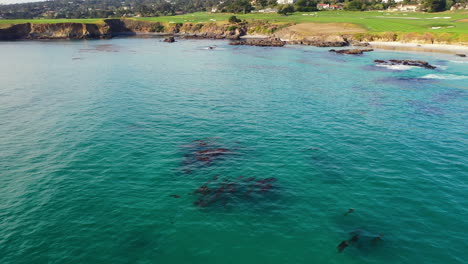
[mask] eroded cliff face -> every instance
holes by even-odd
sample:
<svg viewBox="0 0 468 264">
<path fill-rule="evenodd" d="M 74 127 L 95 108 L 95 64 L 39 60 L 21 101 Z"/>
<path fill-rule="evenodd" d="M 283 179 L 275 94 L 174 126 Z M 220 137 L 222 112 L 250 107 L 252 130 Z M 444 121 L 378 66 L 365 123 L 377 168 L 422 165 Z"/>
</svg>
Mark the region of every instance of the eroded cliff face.
<svg viewBox="0 0 468 264">
<path fill-rule="evenodd" d="M 104 21 L 110 28 L 113 35 L 144 33 L 152 33 L 177 34 L 189 38 L 204 38 L 225 39 L 223 38 L 232 39 L 237 39 L 241 36 L 246 34 L 247 30 L 247 26 L 235 26 L 228 24 L 206 23 L 201 24 L 201 23 L 196 24 L 192 23 L 166 23 L 156 22 L 140 21 L 129 19 L 108 19 Z"/>
<path fill-rule="evenodd" d="M 290 30 L 290 26 L 284 27 L 280 30 L 278 25 L 272 24 L 265 22 L 239 23 L 235 25 L 231 24 L 211 23 L 164 23 L 158 22 L 140 21 L 129 19 L 107 19 L 100 23 L 94 24 L 74 23 L 30 24 L 31 23 L 14 25 L 8 28 L 0 29 L 0 40 L 33 39 L 86 39 L 109 38 L 120 35 L 131 35 L 145 33 L 160 33 L 178 35 L 185 38 L 202 38 L 238 40 L 242 36 L 248 33 L 253 34 L 260 33 L 272 37 L 279 38 L 293 44 L 301 44 L 319 46 L 344 46 L 348 44 L 347 40 L 343 36 L 334 34 L 330 35 L 326 34 L 320 34 L 311 36 L 297 33 L 296 31 Z"/>
<path fill-rule="evenodd" d="M 55 24 L 31 24 L 31 30 L 27 38 L 30 39 L 79 39 L 102 38 L 108 37 L 109 32 L 108 25 L 92 24 L 69 23 L 59 23 Z"/>
<path fill-rule="evenodd" d="M 31 30 L 31 26 L 30 22 L 25 24 L 19 24 L 13 25 L 7 28 L 1 29 L 0 30 L 0 40 L 13 40 L 26 38 Z"/>
<path fill-rule="evenodd" d="M 140 21 L 128 19 L 106 19 L 103 23 L 95 24 L 73 23 L 32 24 L 30 23 L 13 25 L 7 28 L 0 29 L 0 40 L 37 39 L 85 39 L 108 38 L 120 35 L 132 35 L 140 33 L 153 33 L 176 34 L 194 38 L 237 39 L 241 36 L 246 34 L 248 26 L 234 26 L 227 24 L 219 24 L 213 23 L 197 24 L 187 23 L 183 24 L 154 22 Z"/>
<path fill-rule="evenodd" d="M 248 29 L 248 25 L 239 25 L 235 26 L 227 24 L 208 23 L 204 24 L 198 24 L 186 23 L 181 26 L 178 33 L 183 35 L 187 38 L 200 38 L 223 39 L 227 39 L 236 40 L 247 33 Z"/>
<path fill-rule="evenodd" d="M 110 37 L 109 25 L 105 24 L 94 24 L 72 23 L 39 24 L 33 24 L 27 23 L 25 24 L 17 24 L 4 29 L 0 29 L 0 40 L 34 39 L 81 39 L 104 38 Z"/>
</svg>

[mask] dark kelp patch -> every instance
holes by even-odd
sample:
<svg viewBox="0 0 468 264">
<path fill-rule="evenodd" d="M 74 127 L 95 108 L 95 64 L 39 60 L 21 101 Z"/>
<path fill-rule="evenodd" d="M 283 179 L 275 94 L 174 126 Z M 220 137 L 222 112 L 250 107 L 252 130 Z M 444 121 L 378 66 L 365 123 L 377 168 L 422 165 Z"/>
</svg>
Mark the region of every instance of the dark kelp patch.
<svg viewBox="0 0 468 264">
<path fill-rule="evenodd" d="M 434 102 L 443 103 L 447 103 L 451 101 L 455 100 L 459 98 L 463 98 L 466 97 L 466 92 L 462 90 L 452 90 L 445 92 L 437 94 L 438 95 L 433 96 L 433 100 Z"/>
<path fill-rule="evenodd" d="M 228 204 L 234 204 L 238 202 L 244 202 L 249 201 L 257 203 L 275 191 L 276 187 L 275 183 L 278 179 L 271 177 L 260 179 L 253 177 L 248 177 L 240 176 L 234 179 L 224 178 L 222 179 L 218 175 L 197 188 L 194 192 L 198 199 L 193 204 L 198 207 L 225 206 Z"/>
<path fill-rule="evenodd" d="M 436 106 L 433 106 L 431 103 L 422 101 L 414 100 L 408 100 L 408 104 L 413 107 L 415 111 L 417 114 L 430 115 L 443 115 L 444 113 L 442 109 Z"/>
<path fill-rule="evenodd" d="M 222 159 L 226 156 L 234 153 L 229 149 L 222 146 L 215 140 L 211 139 L 203 139 L 201 140 L 196 140 L 189 144 L 183 146 L 185 154 L 182 163 L 183 170 L 185 173 L 189 173 L 198 168 L 212 165 L 213 163 Z"/>
</svg>

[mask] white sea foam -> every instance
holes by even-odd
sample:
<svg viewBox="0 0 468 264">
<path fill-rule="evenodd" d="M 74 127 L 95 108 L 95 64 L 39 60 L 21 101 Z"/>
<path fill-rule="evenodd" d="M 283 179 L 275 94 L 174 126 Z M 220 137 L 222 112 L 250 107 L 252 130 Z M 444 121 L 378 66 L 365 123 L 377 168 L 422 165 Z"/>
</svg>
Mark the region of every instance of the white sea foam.
<svg viewBox="0 0 468 264">
<path fill-rule="evenodd" d="M 456 63 L 462 63 L 463 64 L 468 63 L 468 61 L 451 61 L 449 62 Z"/>
<path fill-rule="evenodd" d="M 448 66 L 442 65 L 432 65 L 438 68 L 436 69 L 447 70 L 448 68 Z"/>
<path fill-rule="evenodd" d="M 447 74 L 429 74 L 422 77 L 420 78 L 427 79 L 433 79 L 450 80 L 457 80 L 468 79 L 468 76 L 463 75 Z"/>
<path fill-rule="evenodd" d="M 413 66 L 403 65 L 391 65 L 379 64 L 375 66 L 382 67 L 392 70 L 400 70 L 398 71 L 408 70 L 414 68 Z"/>
</svg>

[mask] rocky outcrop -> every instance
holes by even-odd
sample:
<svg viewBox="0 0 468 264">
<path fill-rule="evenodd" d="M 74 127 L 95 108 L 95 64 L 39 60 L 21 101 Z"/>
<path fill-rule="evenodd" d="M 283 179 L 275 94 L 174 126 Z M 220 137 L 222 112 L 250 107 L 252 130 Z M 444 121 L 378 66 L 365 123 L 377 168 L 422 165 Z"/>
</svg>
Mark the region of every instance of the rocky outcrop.
<svg viewBox="0 0 468 264">
<path fill-rule="evenodd" d="M 109 27 L 109 31 L 112 36 L 121 35 L 123 34 L 128 35 L 133 35 L 136 33 L 129 28 L 128 27 L 125 22 L 127 20 L 115 19 L 107 19 L 103 22 Z"/>
<path fill-rule="evenodd" d="M 338 36 L 315 36 L 300 40 L 287 40 L 285 41 L 289 44 L 304 45 L 320 47 L 342 47 L 349 46 L 349 43 L 344 37 L 336 35 Z"/>
<path fill-rule="evenodd" d="M 365 52 L 369 52 L 374 50 L 372 49 L 346 49 L 338 50 L 332 49 L 328 51 L 330 52 L 334 52 L 339 54 L 356 55 L 360 55 L 364 53 Z"/>
<path fill-rule="evenodd" d="M 175 38 L 172 36 L 169 37 L 164 39 L 164 42 L 171 43 L 175 42 Z"/>
<path fill-rule="evenodd" d="M 283 47 L 286 43 L 278 38 L 270 38 L 266 39 L 249 39 L 231 42 L 230 45 L 248 45 L 252 46 L 269 47 Z"/>
<path fill-rule="evenodd" d="M 313 36 L 305 38 L 307 39 L 302 40 L 300 44 L 313 46 L 320 47 L 340 47 L 349 46 L 349 43 L 346 38 L 340 35 L 319 35 L 317 36 Z"/>
<path fill-rule="evenodd" d="M 467 55 L 465 54 L 455 54 L 456 56 L 461 57 L 467 57 Z"/>
<path fill-rule="evenodd" d="M 409 60 L 387 60 L 389 61 L 381 60 L 374 60 L 375 63 L 379 65 L 402 65 L 418 67 L 429 69 L 435 69 L 436 67 L 432 65 L 425 61 Z"/>
<path fill-rule="evenodd" d="M 225 25 L 221 25 L 213 23 L 201 24 L 195 24 L 187 23 L 182 26 L 179 33 L 183 38 L 190 39 L 221 39 L 238 40 L 242 36 L 244 36 L 247 32 L 247 26 L 235 26 L 227 24 Z"/>
<path fill-rule="evenodd" d="M 294 44 L 314 46 L 321 47 L 343 47 L 349 45 L 347 38 L 347 36 L 337 33 L 316 33 L 312 32 L 308 33 L 299 32 L 293 29 L 294 26 L 284 28 L 273 34 L 275 38 L 276 37 L 281 39 L 285 41 L 289 44 Z"/>
</svg>

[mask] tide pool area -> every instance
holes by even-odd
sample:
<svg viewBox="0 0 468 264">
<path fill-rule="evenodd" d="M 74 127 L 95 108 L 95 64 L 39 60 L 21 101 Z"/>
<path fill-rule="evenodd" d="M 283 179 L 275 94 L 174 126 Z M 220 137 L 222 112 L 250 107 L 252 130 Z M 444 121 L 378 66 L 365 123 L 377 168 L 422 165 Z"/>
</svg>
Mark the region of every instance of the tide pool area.
<svg viewBox="0 0 468 264">
<path fill-rule="evenodd" d="M 157 38 L 118 38 L 98 41 L 21 41 L 0 43 L 0 242 L 0 264 L 81 263 L 204 263 L 333 263 L 340 264 L 465 263 L 468 258 L 468 154 L 468 59 L 446 54 L 401 52 L 378 50 L 357 56 L 332 53 L 326 48 L 291 46 L 268 48 L 229 45 L 226 41 L 204 40 L 183 40 L 168 44 Z M 425 60 L 437 68 L 431 69 L 398 65 L 375 65 L 374 60 Z"/>
</svg>

